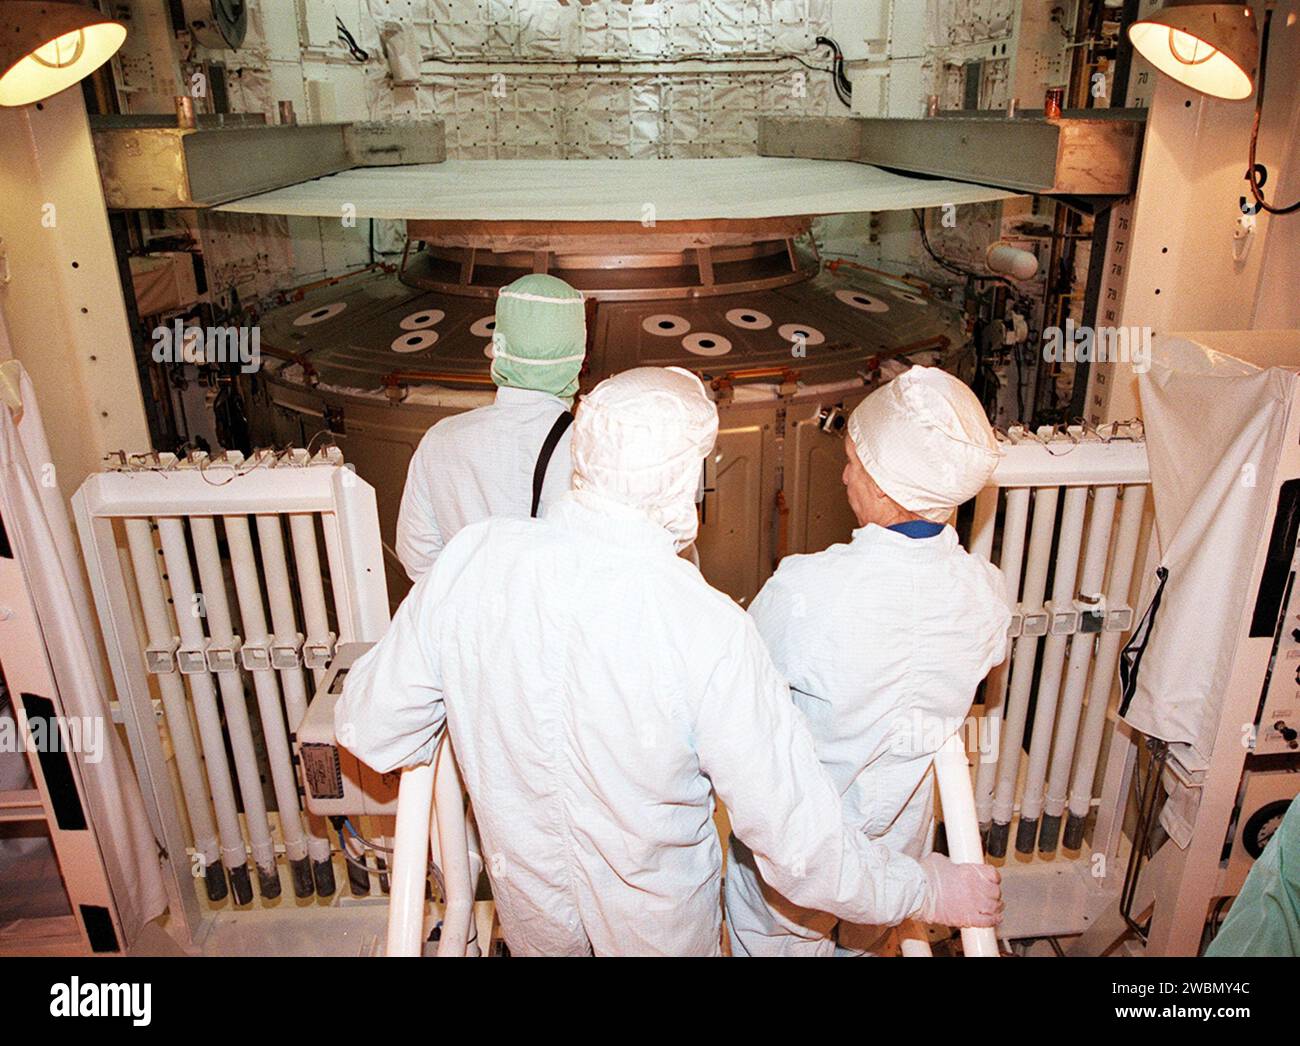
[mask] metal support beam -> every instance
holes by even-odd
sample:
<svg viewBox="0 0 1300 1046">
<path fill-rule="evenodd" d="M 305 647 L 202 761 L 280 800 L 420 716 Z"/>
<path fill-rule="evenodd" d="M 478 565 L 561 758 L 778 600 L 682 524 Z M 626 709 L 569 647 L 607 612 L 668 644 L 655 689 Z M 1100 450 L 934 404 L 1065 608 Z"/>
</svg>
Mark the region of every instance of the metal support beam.
<svg viewBox="0 0 1300 1046">
<path fill-rule="evenodd" d="M 1086 110 L 1051 121 L 1031 112 L 1009 120 L 1001 113 L 943 115 L 927 119 L 795 117 L 774 116 L 761 118 L 759 128 L 760 155 L 856 161 L 876 166 L 1045 195 L 1084 197 L 1129 195 L 1134 188 L 1145 113 L 1140 110 Z"/>
</svg>

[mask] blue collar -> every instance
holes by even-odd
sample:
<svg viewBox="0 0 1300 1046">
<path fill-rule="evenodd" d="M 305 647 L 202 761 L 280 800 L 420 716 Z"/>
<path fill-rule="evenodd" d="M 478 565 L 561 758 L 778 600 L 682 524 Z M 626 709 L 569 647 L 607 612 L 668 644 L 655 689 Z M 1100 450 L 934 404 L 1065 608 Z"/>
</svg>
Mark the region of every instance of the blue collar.
<svg viewBox="0 0 1300 1046">
<path fill-rule="evenodd" d="M 909 538 L 920 539 L 934 537 L 943 531 L 945 524 L 924 520 L 911 520 L 892 525 L 885 529 L 898 532 Z"/>
</svg>

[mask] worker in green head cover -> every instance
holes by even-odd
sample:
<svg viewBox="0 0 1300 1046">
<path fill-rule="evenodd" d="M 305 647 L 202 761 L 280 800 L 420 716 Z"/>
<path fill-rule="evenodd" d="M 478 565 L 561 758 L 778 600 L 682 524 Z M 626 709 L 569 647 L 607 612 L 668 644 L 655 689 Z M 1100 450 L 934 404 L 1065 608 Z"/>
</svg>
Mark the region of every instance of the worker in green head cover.
<svg viewBox="0 0 1300 1046">
<path fill-rule="evenodd" d="M 530 273 L 499 290 L 491 354 L 491 374 L 498 387 L 494 403 L 440 420 L 425 433 L 410 463 L 397 526 L 397 553 L 408 575 L 415 581 L 431 567 L 448 540 L 465 525 L 492 516 L 534 517 L 549 501 L 570 488 L 571 466 L 568 427 L 586 347 L 585 307 L 581 293 L 556 276 Z"/>
</svg>

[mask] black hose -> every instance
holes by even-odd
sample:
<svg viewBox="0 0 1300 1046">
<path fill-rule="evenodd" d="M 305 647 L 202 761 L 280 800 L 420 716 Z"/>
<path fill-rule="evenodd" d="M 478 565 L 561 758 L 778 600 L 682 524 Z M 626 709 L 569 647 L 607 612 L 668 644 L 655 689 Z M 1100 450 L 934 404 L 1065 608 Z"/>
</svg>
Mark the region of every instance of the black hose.
<svg viewBox="0 0 1300 1046">
<path fill-rule="evenodd" d="M 1265 12 L 1264 18 L 1256 95 L 1256 101 L 1250 145 L 1248 171 L 1247 175 L 1253 197 L 1259 207 L 1268 213 L 1276 215 L 1288 215 L 1300 210 L 1300 199 L 1288 206 L 1276 206 L 1268 204 L 1264 198 L 1256 169 L 1256 156 L 1265 88 L 1271 21 L 1273 11 L 1270 9 Z"/>
<path fill-rule="evenodd" d="M 832 85 L 839 100 L 847 107 L 852 107 L 852 84 L 844 70 L 844 57 L 839 45 L 831 38 L 824 36 L 817 36 L 814 41 L 817 47 L 829 47 L 832 52 Z"/>
</svg>

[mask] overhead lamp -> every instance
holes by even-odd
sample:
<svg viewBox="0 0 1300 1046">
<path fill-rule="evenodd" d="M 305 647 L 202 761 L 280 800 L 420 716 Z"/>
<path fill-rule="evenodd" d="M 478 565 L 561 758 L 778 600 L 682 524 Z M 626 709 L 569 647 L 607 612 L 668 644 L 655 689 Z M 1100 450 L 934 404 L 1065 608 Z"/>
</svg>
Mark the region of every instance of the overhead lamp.
<svg viewBox="0 0 1300 1046">
<path fill-rule="evenodd" d="M 1300 212 L 1300 200 L 1285 206 L 1268 203 L 1264 197 L 1256 160 L 1264 97 L 1271 24 L 1276 0 L 1265 2 L 1262 33 L 1257 32 L 1254 15 L 1247 3 L 1209 3 L 1198 0 L 1168 0 L 1162 8 L 1128 26 L 1128 36 L 1135 50 L 1163 73 L 1182 84 L 1210 96 L 1237 101 L 1255 92 L 1255 114 L 1250 141 L 1247 179 L 1256 208 L 1277 216 Z"/>
<path fill-rule="evenodd" d="M 111 58 L 125 40 L 127 29 L 122 23 L 107 17 L 94 8 L 66 2 L 26 0 L 6 0 L 0 3 L 0 106 L 15 107 L 43 100 L 78 82 Z"/>
<path fill-rule="evenodd" d="M 1129 38 L 1135 49 L 1161 72 L 1189 87 L 1218 98 L 1237 100 L 1248 98 L 1254 89 L 1256 68 L 1260 52 L 1259 37 L 1251 8 L 1246 3 L 1208 3 L 1201 0 L 1168 0 L 1162 8 L 1128 26 Z"/>
</svg>

